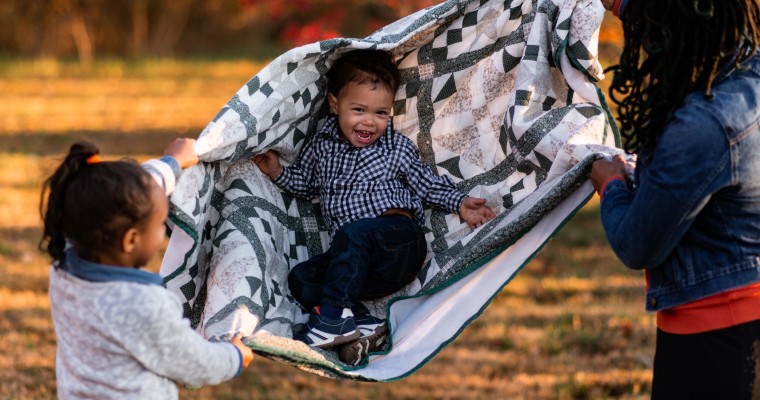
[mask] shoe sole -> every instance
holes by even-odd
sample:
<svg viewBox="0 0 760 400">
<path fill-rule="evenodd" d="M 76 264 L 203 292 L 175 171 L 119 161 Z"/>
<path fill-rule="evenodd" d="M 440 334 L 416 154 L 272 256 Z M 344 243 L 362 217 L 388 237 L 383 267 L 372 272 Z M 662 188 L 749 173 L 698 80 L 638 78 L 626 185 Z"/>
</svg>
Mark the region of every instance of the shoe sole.
<svg viewBox="0 0 760 400">
<path fill-rule="evenodd" d="M 352 333 L 347 335 L 343 335 L 335 336 L 330 341 L 326 341 L 318 343 L 313 343 L 309 345 L 313 347 L 324 348 L 329 348 L 355 340 L 361 337 L 360 331 L 358 329 Z M 311 332 L 312 335 L 317 335 L 317 332 Z"/>
<path fill-rule="evenodd" d="M 375 334 L 359 338 L 353 342 L 345 345 L 340 349 L 339 356 L 340 360 L 347 364 L 354 366 L 358 365 L 369 353 L 374 352 L 380 349 L 387 339 L 387 327 L 383 325 L 377 329 Z"/>
</svg>

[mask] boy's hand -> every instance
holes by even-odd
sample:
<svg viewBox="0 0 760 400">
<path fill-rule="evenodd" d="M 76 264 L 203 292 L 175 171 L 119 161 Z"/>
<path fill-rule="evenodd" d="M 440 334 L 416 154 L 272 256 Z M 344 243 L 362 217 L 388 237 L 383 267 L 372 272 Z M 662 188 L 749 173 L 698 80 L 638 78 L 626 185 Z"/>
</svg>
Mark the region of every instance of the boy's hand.
<svg viewBox="0 0 760 400">
<path fill-rule="evenodd" d="M 194 139 L 184 138 L 177 138 L 171 142 L 165 150 L 165 154 L 176 159 L 182 169 L 195 165 L 198 161 L 198 157 L 195 152 L 194 147 L 196 141 Z"/>
<path fill-rule="evenodd" d="M 277 178 L 282 171 L 278 153 L 272 150 L 269 150 L 266 152 L 258 155 L 253 158 L 254 162 L 261 171 L 268 176 L 273 180 Z"/>
<path fill-rule="evenodd" d="M 470 228 L 476 228 L 495 217 L 495 215 L 490 208 L 486 206 L 486 200 L 482 198 L 465 197 L 462 201 L 459 212 L 460 218 L 466 222 Z"/>
<path fill-rule="evenodd" d="M 230 342 L 237 347 L 240 351 L 242 355 L 243 363 L 243 367 L 246 368 L 252 361 L 254 356 L 252 350 L 244 344 L 243 344 L 241 338 L 237 337 L 237 336 L 230 340 Z"/>
</svg>

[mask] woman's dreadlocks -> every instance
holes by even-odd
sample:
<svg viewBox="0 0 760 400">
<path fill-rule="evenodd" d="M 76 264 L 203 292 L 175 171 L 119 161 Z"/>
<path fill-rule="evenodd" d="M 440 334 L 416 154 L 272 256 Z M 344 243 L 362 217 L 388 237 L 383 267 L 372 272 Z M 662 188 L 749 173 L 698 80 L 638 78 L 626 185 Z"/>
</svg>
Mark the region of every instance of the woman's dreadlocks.
<svg viewBox="0 0 760 400">
<path fill-rule="evenodd" d="M 760 45 L 760 8 L 757 0 L 630 0 L 623 17 L 624 47 L 610 90 L 611 100 L 618 105 L 618 116 L 625 151 L 633 152 L 640 148 L 653 148 L 665 125 L 690 92 L 701 91 L 706 97 L 711 97 L 711 88 L 723 67 L 729 62 L 740 68 L 740 64 L 752 56 Z"/>
</svg>

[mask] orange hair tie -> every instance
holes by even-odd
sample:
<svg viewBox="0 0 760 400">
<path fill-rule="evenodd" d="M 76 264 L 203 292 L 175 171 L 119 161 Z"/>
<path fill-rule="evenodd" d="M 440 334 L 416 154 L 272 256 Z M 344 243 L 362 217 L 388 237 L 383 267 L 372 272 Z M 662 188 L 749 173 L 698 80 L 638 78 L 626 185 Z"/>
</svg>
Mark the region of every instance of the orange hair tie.
<svg viewBox="0 0 760 400">
<path fill-rule="evenodd" d="M 87 164 L 93 164 L 100 163 L 102 160 L 99 154 L 93 154 L 93 155 L 86 159 Z"/>
</svg>

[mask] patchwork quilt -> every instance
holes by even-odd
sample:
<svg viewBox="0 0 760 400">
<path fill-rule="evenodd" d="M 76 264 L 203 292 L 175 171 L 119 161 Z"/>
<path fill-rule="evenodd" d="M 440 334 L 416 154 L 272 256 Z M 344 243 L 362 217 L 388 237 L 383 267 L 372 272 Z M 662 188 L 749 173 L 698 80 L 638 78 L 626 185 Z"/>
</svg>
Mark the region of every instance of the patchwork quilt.
<svg viewBox="0 0 760 400">
<path fill-rule="evenodd" d="M 449 0 L 396 21 L 363 39 L 336 38 L 295 48 L 275 59 L 238 90 L 199 136 L 196 147 L 202 162 L 184 172 L 171 198 L 171 236 L 161 270 L 167 288 L 183 300 L 186 316 L 201 334 L 213 341 L 239 336 L 258 353 L 325 376 L 372 381 L 392 381 L 415 372 L 458 335 L 594 193 L 588 180 L 592 160 L 617 153 L 619 134 L 596 82 L 604 77 L 597 58 L 598 33 L 605 10 L 597 0 Z M 354 367 L 340 362 L 335 351 L 314 349 L 291 339 L 293 331 L 309 317 L 288 293 L 287 274 L 298 263 L 328 249 L 328 231 L 321 218 L 318 200 L 305 201 L 281 192 L 250 160 L 270 148 L 279 152 L 284 165 L 294 162 L 308 136 L 321 126 L 327 115 L 325 71 L 346 51 L 367 48 L 389 50 L 400 68 L 402 81 L 394 101 L 393 125 L 418 145 L 423 162 L 438 174 L 450 176 L 462 192 L 485 199 L 498 217 L 473 231 L 456 215 L 432 208 L 425 211 L 425 231 L 429 246 L 428 258 L 416 280 L 394 295 L 364 303 L 376 317 L 387 318 L 391 336 L 385 347 Z"/>
</svg>

